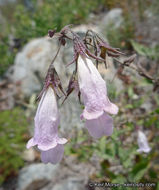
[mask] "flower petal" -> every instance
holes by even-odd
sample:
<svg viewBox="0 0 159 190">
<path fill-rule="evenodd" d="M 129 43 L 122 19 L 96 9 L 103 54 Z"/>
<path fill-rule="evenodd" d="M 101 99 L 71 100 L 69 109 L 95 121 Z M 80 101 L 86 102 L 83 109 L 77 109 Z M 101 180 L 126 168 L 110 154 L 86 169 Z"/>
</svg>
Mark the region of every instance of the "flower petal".
<svg viewBox="0 0 159 190">
<path fill-rule="evenodd" d="M 68 140 L 64 138 L 58 138 L 57 140 L 58 144 L 65 144 Z"/>
<path fill-rule="evenodd" d="M 113 130 L 113 121 L 112 116 L 111 118 L 108 114 L 104 113 L 103 115 L 96 119 L 88 120 L 86 120 L 86 127 L 91 136 L 93 136 L 95 138 L 99 138 L 105 135 L 108 136 L 110 136 L 112 134 Z"/>
<path fill-rule="evenodd" d="M 45 163 L 50 162 L 54 163 L 58 160 L 62 159 L 63 151 L 63 146 L 59 144 L 65 144 L 67 141 L 67 139 L 58 137 L 58 126 L 60 121 L 59 118 L 59 114 L 57 105 L 56 98 L 54 91 L 51 87 L 48 87 L 48 88 L 43 94 L 38 107 L 34 121 L 35 121 L 35 130 L 34 137 L 28 141 L 27 146 L 27 148 L 37 145 L 38 149 L 41 151 L 42 159 Z"/>
<path fill-rule="evenodd" d="M 144 148 L 140 149 L 141 148 L 137 149 L 137 152 L 142 153 L 142 152 L 149 153 L 151 150 L 151 148 L 146 148 L 142 149 Z"/>
<path fill-rule="evenodd" d="M 141 153 L 142 152 L 148 153 L 152 150 L 151 149 L 148 143 L 146 135 L 141 131 L 139 129 L 138 134 L 138 141 L 137 139 L 139 148 L 137 151 Z"/>
<path fill-rule="evenodd" d="M 67 139 L 63 138 L 59 138 L 57 135 L 57 137 L 53 139 L 52 143 L 44 144 L 38 144 L 38 148 L 43 151 L 46 151 L 55 147 L 59 144 L 65 144 L 67 141 Z"/>
<path fill-rule="evenodd" d="M 47 87 L 49 88 L 43 94 L 38 107 L 35 118 L 34 119 L 35 123 L 34 138 L 33 143 L 34 141 L 34 145 L 38 144 L 38 148 L 45 151 L 55 147 L 57 144 L 56 138 L 58 137 L 58 126 L 60 121 L 59 118 L 59 114 L 57 105 L 56 98 L 54 91 L 51 87 Z"/>
<path fill-rule="evenodd" d="M 103 114 L 104 111 L 102 111 L 96 112 L 98 111 L 94 112 L 89 112 L 85 109 L 84 108 L 83 112 L 80 117 L 81 119 L 84 118 L 88 120 L 93 119 L 95 119 L 99 117 Z"/>
<path fill-rule="evenodd" d="M 58 144 L 56 147 L 51 149 L 47 151 L 41 151 L 41 158 L 42 162 L 46 164 L 50 162 L 50 163 L 55 164 L 61 161 L 63 156 L 64 150 L 64 149 L 63 145 Z"/>
<path fill-rule="evenodd" d="M 28 142 L 26 146 L 28 150 L 30 147 L 31 149 L 31 147 L 36 145 L 38 143 L 35 143 L 33 138 L 31 138 Z"/>
<path fill-rule="evenodd" d="M 119 109 L 115 104 L 111 103 L 109 99 L 107 101 L 107 106 L 105 106 L 104 111 L 108 113 L 116 115 L 117 114 Z"/>
<path fill-rule="evenodd" d="M 46 151 L 53 148 L 57 146 L 57 142 L 55 141 L 54 141 L 50 144 L 45 144 L 47 145 L 43 144 L 38 144 L 38 148 L 43 151 Z"/>
<path fill-rule="evenodd" d="M 111 114 L 117 114 L 118 110 L 118 108 L 115 104 L 111 103 L 107 95 L 107 92 L 106 83 L 102 78 L 100 74 L 91 60 L 81 56 L 79 56 L 78 61 L 78 81 L 81 94 L 84 102 L 85 108 L 82 115 L 81 114 L 81 118 L 90 119 L 95 119 L 99 117 L 103 114 L 104 111 Z"/>
</svg>

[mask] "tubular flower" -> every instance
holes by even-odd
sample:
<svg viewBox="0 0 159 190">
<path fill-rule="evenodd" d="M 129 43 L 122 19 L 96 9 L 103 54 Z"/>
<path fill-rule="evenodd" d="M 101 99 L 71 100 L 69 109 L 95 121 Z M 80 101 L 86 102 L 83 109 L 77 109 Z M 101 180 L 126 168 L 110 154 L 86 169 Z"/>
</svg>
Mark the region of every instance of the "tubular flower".
<svg viewBox="0 0 159 190">
<path fill-rule="evenodd" d="M 79 55 L 78 62 L 78 79 L 79 87 L 83 100 L 85 107 L 82 114 L 81 115 L 81 119 L 86 119 L 86 127 L 91 135 L 96 138 L 99 138 L 104 135 L 111 135 L 113 131 L 113 122 L 112 118 L 106 113 L 113 114 L 117 114 L 118 112 L 118 108 L 115 104 L 111 103 L 107 95 L 106 83 L 105 82 L 102 78 L 100 74 L 94 65 L 91 60 L 83 56 Z"/>
<path fill-rule="evenodd" d="M 44 92 L 41 99 L 34 119 L 35 127 L 34 133 L 34 137 L 29 140 L 27 144 L 27 148 L 37 145 L 37 146 L 41 152 L 41 158 L 44 163 L 46 163 L 50 162 L 54 164 L 55 164 L 61 160 L 63 156 L 64 150 L 63 145 L 68 141 L 64 138 L 59 138 L 58 135 L 58 126 L 60 121 L 59 116 L 58 108 L 57 106 L 56 97 L 53 89 L 49 86 Z"/>
<path fill-rule="evenodd" d="M 142 131 L 138 130 L 138 140 L 137 138 L 139 149 L 137 150 L 139 153 L 146 152 L 144 153 L 148 153 L 152 150 L 151 149 L 148 143 L 146 136 Z"/>
</svg>

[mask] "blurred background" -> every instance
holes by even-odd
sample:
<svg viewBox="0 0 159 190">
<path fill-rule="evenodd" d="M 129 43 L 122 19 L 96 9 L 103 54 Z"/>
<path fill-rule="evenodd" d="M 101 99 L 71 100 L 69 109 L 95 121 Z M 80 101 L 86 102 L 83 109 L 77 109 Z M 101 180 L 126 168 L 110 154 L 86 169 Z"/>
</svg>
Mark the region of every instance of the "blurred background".
<svg viewBox="0 0 159 190">
<path fill-rule="evenodd" d="M 124 184 L 125 183 L 149 183 L 149 187 L 140 188 L 136 187 L 133 189 L 159 189 L 159 82 L 157 82 L 159 74 L 159 0 L 153 0 L 79 0 L 0 0 L 0 190 L 101 190 L 106 187 L 96 187 L 104 182 Z M 103 65 L 99 65 L 99 70 L 102 76 L 107 82 L 108 93 L 110 100 L 119 106 L 119 114 L 114 117 L 114 131 L 112 137 L 103 137 L 98 140 L 91 138 L 88 133 L 79 117 L 82 111 L 82 107 L 73 93 L 62 106 L 59 102 L 61 117 L 60 132 L 62 136 L 70 140 L 65 146 L 65 154 L 61 163 L 56 165 L 44 164 L 40 162 L 40 155 L 36 148 L 26 150 L 26 143 L 33 134 L 34 125 L 33 120 L 37 106 L 36 98 L 42 88 L 43 82 L 45 76 L 49 65 L 57 50 L 58 45 L 56 39 L 49 39 L 47 35 L 49 29 L 56 29 L 58 31 L 67 24 L 74 24 L 72 29 L 82 36 L 88 29 L 92 29 L 102 35 L 109 44 L 114 47 L 119 48 L 128 55 L 137 54 L 137 59 L 132 63 L 134 66 L 138 63 L 146 75 L 151 77 L 145 77 L 140 73 L 129 68 L 127 68 L 119 72 L 119 63 L 110 59 L 109 62 L 109 68 L 106 70 Z M 65 88 L 68 84 L 69 79 L 73 70 L 73 66 L 69 66 L 66 70 L 65 65 L 72 60 L 72 47 L 69 42 L 66 47 L 62 49 L 56 61 L 55 65 Z M 148 154 L 144 153 L 138 153 L 137 134 L 136 127 L 144 132 L 152 149 Z M 121 186 L 117 188 L 122 190 L 131 188 Z M 115 80 L 112 79 L 116 73 Z M 99 181 L 99 185 L 94 184 Z"/>
</svg>

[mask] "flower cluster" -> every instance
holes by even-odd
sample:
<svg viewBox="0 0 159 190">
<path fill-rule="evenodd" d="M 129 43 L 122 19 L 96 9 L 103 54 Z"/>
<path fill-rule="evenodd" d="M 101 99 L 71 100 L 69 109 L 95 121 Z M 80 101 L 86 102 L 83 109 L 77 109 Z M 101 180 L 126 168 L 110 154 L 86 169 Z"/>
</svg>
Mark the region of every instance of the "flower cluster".
<svg viewBox="0 0 159 190">
<path fill-rule="evenodd" d="M 58 135 L 58 128 L 60 121 L 59 113 L 57 103 L 58 89 L 62 92 L 65 97 L 63 103 L 74 89 L 78 92 L 79 100 L 81 95 L 85 107 L 82 114 L 81 114 L 80 118 L 85 121 L 85 125 L 90 135 L 95 138 L 99 138 L 104 135 L 110 136 L 113 131 L 113 119 L 109 114 L 118 114 L 118 108 L 115 104 L 111 103 L 107 95 L 106 82 L 102 78 L 96 67 L 97 66 L 99 61 L 104 62 L 107 68 L 106 56 L 117 57 L 122 54 L 117 48 L 113 48 L 111 47 L 95 33 L 89 30 L 83 40 L 68 27 L 64 27 L 59 33 L 56 33 L 55 30 L 49 32 L 49 37 L 57 36 L 59 40 L 60 45 L 58 51 L 49 68 L 45 81 L 44 88 L 40 94 L 39 98 L 41 98 L 36 114 L 34 121 L 35 121 L 35 126 L 34 137 L 28 141 L 27 148 L 37 145 L 38 148 L 41 152 L 41 160 L 45 163 L 51 162 L 51 163 L 55 164 L 61 160 L 63 156 L 64 150 L 63 144 L 64 144 L 68 141 L 64 138 L 60 138 Z M 53 65 L 53 64 L 61 46 L 64 46 L 66 43 L 66 39 L 72 40 L 74 49 L 74 57 L 72 61 L 67 65 L 69 65 L 75 62 L 76 66 L 72 76 L 69 82 L 68 88 L 65 93 L 63 89 L 61 84 L 60 79 Z M 92 62 L 91 58 L 96 59 L 96 66 Z M 130 63 L 134 60 L 127 59 L 126 63 Z M 68 31 L 72 34 L 72 38 L 67 35 Z M 92 52 L 90 47 L 94 46 L 94 52 Z"/>
</svg>

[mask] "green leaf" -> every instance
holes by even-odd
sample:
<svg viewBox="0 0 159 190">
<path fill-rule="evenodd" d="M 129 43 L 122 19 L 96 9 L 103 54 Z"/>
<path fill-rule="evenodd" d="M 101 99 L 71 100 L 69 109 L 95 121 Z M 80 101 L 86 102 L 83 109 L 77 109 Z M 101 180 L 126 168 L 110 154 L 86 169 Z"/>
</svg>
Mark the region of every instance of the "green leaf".
<svg viewBox="0 0 159 190">
<path fill-rule="evenodd" d="M 146 56 L 152 59 L 157 59 L 159 58 L 159 54 L 158 53 L 159 47 L 157 46 L 153 48 L 150 48 L 138 43 L 133 40 L 131 40 L 131 43 L 134 49 L 139 55 Z"/>
<path fill-rule="evenodd" d="M 133 180 L 131 181 L 137 182 L 142 179 L 142 178 L 146 172 L 149 168 L 149 160 L 147 159 L 145 159 L 135 165 L 131 172 L 129 176 L 130 177 L 130 181 Z"/>
<path fill-rule="evenodd" d="M 134 92 L 132 87 L 130 85 L 128 88 L 128 94 L 130 98 L 133 98 Z"/>
<path fill-rule="evenodd" d="M 118 175 L 114 180 L 113 178 L 112 183 L 117 183 L 124 184 L 122 183 L 126 182 L 126 178 L 124 176 L 120 175 Z"/>
<path fill-rule="evenodd" d="M 21 153 L 24 151 L 25 147 L 26 141 L 23 136 L 23 135 L 27 133 L 27 123 L 24 111 L 18 107 L 17 107 L 13 109 L 0 112 L 0 162 L 0 169 L 1 173 L 0 184 L 4 181 L 7 176 L 14 172 L 15 174 L 18 170 L 18 169 L 24 165 L 24 161 L 21 157 Z"/>
<path fill-rule="evenodd" d="M 125 107 L 125 109 L 133 109 L 134 106 L 131 104 L 127 104 L 123 107 Z"/>
<path fill-rule="evenodd" d="M 99 146 L 101 153 L 105 153 L 106 147 L 106 137 L 102 137 L 99 142 Z"/>
</svg>

